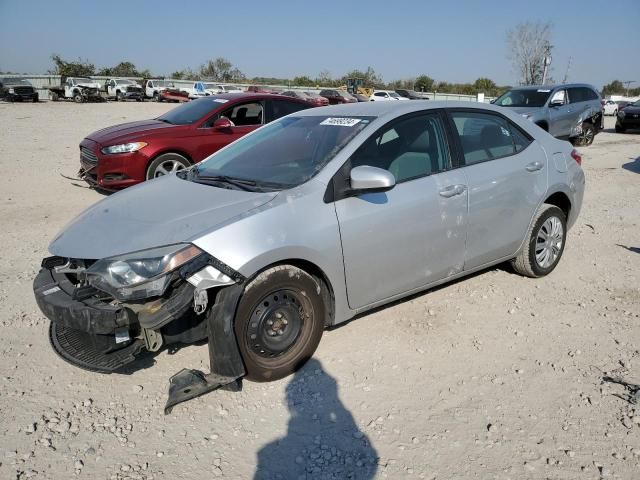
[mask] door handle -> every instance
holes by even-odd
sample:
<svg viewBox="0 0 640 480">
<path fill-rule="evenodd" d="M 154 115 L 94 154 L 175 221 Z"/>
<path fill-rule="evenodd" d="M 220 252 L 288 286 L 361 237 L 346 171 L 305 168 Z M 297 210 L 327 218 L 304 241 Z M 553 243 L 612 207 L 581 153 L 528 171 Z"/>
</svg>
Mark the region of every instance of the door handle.
<svg viewBox="0 0 640 480">
<path fill-rule="evenodd" d="M 543 168 L 543 164 L 540 162 L 537 161 L 530 163 L 526 166 L 526 170 L 530 172 L 532 172 L 540 170 Z"/>
<path fill-rule="evenodd" d="M 465 185 L 458 184 L 456 185 L 452 185 L 447 187 L 439 192 L 439 193 L 442 197 L 449 198 L 463 193 L 467 190 Z"/>
</svg>

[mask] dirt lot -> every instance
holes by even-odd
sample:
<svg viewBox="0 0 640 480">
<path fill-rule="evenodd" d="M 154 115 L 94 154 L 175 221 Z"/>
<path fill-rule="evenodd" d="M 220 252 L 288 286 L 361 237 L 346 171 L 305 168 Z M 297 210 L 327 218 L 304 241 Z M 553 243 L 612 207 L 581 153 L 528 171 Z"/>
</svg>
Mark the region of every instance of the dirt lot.
<svg viewBox="0 0 640 480">
<path fill-rule="evenodd" d="M 640 135 L 611 133 L 612 119 L 592 147 L 581 149 L 588 183 L 582 214 L 569 236 L 563 260 L 550 277 L 537 280 L 522 278 L 503 268 L 495 268 L 369 314 L 325 334 L 314 360 L 293 377 L 269 384 L 244 383 L 243 393 L 215 392 L 175 408 L 170 416 L 163 415 L 169 376 L 183 367 L 207 369 L 207 346 L 190 347 L 156 356 L 154 368 L 143 368 L 128 375 L 102 375 L 82 371 L 61 361 L 48 345 L 47 322 L 34 302 L 30 285 L 51 238 L 74 215 L 103 197 L 90 190 L 76 187 L 59 174 L 73 175 L 78 167 L 78 142 L 89 132 L 118 122 L 153 117 L 172 106 L 136 102 L 99 104 L 0 104 L 0 167 L 5 173 L 0 179 L 0 355 L 0 478 L 194 479 L 199 478 L 296 478 L 557 479 L 640 478 L 640 392 L 636 406 L 625 399 L 635 388 L 603 381 L 607 375 L 640 385 Z"/>
</svg>

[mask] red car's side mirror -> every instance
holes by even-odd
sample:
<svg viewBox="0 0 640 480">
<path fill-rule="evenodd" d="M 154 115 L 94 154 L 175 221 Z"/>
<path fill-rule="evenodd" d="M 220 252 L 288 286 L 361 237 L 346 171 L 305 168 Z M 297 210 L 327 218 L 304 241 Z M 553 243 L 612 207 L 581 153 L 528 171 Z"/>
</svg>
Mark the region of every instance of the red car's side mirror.
<svg viewBox="0 0 640 480">
<path fill-rule="evenodd" d="M 221 117 L 214 122 L 213 127 L 216 130 L 227 130 L 234 126 L 233 122 L 227 118 L 225 117 Z"/>
</svg>

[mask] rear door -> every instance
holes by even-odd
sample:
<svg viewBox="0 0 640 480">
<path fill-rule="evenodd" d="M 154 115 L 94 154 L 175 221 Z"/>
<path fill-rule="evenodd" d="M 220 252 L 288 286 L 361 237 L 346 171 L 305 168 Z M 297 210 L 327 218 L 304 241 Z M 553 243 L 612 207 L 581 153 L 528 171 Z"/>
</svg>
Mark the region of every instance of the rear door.
<svg viewBox="0 0 640 480">
<path fill-rule="evenodd" d="M 231 143 L 264 124 L 265 110 L 264 101 L 258 100 L 249 101 L 236 103 L 213 115 L 199 128 L 195 132 L 197 143 L 194 149 L 195 153 L 194 157 L 194 161 L 200 161 L 207 157 L 221 148 Z M 220 130 L 213 128 L 214 122 L 219 118 L 224 116 L 230 120 L 235 124 L 231 128 Z"/>
<path fill-rule="evenodd" d="M 267 123 L 268 123 L 282 117 L 311 107 L 312 106 L 305 103 L 283 99 L 268 99 L 266 102 L 266 113 Z"/>
<path fill-rule="evenodd" d="M 334 178 L 334 185 L 348 185 L 350 170 L 356 166 L 367 165 L 386 169 L 393 173 L 397 182 L 394 188 L 384 193 L 368 193 L 334 200 L 340 229 L 349 305 L 355 309 L 377 303 L 390 297 L 408 292 L 463 270 L 467 211 L 467 199 L 464 176 L 460 170 L 451 170 L 450 148 L 445 135 L 446 118 L 437 112 L 415 114 L 394 120 L 374 134 L 359 148 Z"/>
<path fill-rule="evenodd" d="M 458 147 L 462 155 L 463 170 L 468 187 L 469 212 L 465 261 L 464 268 L 468 270 L 515 254 L 523 240 L 531 219 L 547 189 L 547 164 L 545 152 L 529 135 L 499 113 L 473 109 L 450 109 L 450 117 L 453 130 L 457 133 Z"/>
</svg>

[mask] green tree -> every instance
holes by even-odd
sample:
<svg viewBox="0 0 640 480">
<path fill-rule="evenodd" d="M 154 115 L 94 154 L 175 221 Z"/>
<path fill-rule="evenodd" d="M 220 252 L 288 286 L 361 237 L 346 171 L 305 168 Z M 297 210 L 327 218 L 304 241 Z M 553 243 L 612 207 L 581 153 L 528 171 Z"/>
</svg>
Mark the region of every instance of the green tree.
<svg viewBox="0 0 640 480">
<path fill-rule="evenodd" d="M 604 86 L 602 92 L 602 96 L 617 95 L 625 95 L 626 91 L 624 84 L 619 80 L 615 80 L 610 83 Z"/>
<path fill-rule="evenodd" d="M 245 78 L 241 71 L 228 60 L 222 57 L 217 58 L 212 60 L 208 60 L 205 64 L 201 65 L 198 75 L 204 79 L 224 82 L 235 81 Z"/>
<path fill-rule="evenodd" d="M 433 91 L 434 84 L 434 80 L 430 77 L 426 75 L 420 75 L 415 79 L 414 86 L 415 91 L 421 91 L 428 92 Z"/>
<path fill-rule="evenodd" d="M 295 76 L 292 81 L 293 85 L 298 86 L 313 86 L 316 84 L 315 83 L 312 79 L 307 76 Z"/>
<path fill-rule="evenodd" d="M 494 81 L 488 78 L 483 77 L 476 79 L 473 85 L 476 93 L 485 93 L 489 95 L 493 94 L 496 90 L 497 86 Z"/>
<path fill-rule="evenodd" d="M 55 67 L 47 72 L 50 74 L 65 76 L 89 76 L 95 74 L 95 65 L 89 62 L 88 60 L 79 58 L 77 61 L 67 61 L 61 58 L 61 56 L 57 54 L 52 54 L 51 58 Z"/>
</svg>

